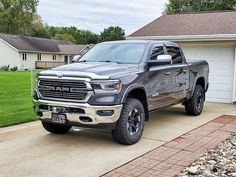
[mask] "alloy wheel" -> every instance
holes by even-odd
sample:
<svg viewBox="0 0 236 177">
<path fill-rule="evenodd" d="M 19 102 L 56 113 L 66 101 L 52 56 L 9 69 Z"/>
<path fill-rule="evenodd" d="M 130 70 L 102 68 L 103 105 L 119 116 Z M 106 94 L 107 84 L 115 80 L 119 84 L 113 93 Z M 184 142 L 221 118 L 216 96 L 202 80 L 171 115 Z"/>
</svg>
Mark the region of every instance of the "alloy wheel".
<svg viewBox="0 0 236 177">
<path fill-rule="evenodd" d="M 132 136 L 138 133 L 140 129 L 141 121 L 141 116 L 140 112 L 136 109 L 134 109 L 130 111 L 128 118 L 127 125 L 127 129 L 130 135 Z"/>
</svg>

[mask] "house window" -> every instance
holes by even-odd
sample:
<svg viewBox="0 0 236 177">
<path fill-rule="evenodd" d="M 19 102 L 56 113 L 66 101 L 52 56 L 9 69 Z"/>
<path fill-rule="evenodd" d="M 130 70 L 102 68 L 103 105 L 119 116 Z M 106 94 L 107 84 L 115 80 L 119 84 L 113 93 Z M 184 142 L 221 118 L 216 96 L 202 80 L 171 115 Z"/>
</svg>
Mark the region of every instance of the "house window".
<svg viewBox="0 0 236 177">
<path fill-rule="evenodd" d="M 27 54 L 25 53 L 23 53 L 23 61 L 26 61 L 27 59 Z"/>
<path fill-rule="evenodd" d="M 38 54 L 37 57 L 38 61 L 41 61 L 41 54 Z"/>
<path fill-rule="evenodd" d="M 56 55 L 53 55 L 53 59 L 55 62 L 56 59 Z"/>
</svg>

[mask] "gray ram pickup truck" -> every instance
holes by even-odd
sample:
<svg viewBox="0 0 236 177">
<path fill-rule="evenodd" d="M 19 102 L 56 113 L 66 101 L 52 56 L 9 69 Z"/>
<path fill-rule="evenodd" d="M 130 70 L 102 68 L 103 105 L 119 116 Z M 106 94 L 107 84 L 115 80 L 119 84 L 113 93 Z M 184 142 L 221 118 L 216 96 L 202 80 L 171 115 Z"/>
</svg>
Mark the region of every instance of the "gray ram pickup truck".
<svg viewBox="0 0 236 177">
<path fill-rule="evenodd" d="M 208 83 L 209 67 L 207 62 L 203 60 L 191 61 L 186 62 L 185 57 L 179 45 L 171 42 L 163 41 L 127 41 L 118 41 L 101 43 L 96 45 L 74 63 L 49 70 L 40 72 L 36 78 L 36 87 L 34 91 L 33 99 L 35 112 L 41 121 L 44 128 L 51 133 L 60 134 L 66 133 L 74 126 L 92 128 L 106 128 L 110 129 L 115 140 L 120 143 L 130 145 L 138 142 L 142 135 L 144 128 L 144 122 L 149 120 L 149 112 L 158 109 L 178 104 L 183 104 L 188 115 L 199 116 L 203 110 L 205 99 L 205 94 L 208 88 Z"/>
</svg>

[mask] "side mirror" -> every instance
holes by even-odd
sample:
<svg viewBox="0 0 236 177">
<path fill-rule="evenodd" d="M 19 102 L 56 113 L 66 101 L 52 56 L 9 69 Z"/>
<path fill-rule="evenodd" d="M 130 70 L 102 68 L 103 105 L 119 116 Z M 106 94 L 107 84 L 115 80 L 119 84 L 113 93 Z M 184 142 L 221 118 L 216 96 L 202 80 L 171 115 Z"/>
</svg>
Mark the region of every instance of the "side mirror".
<svg viewBox="0 0 236 177">
<path fill-rule="evenodd" d="M 150 67 L 154 66 L 165 65 L 172 64 L 172 59 L 171 55 L 158 55 L 157 58 L 157 60 L 154 60 L 148 61 L 148 66 Z"/>
<path fill-rule="evenodd" d="M 72 60 L 72 63 L 78 62 L 81 58 L 83 56 L 79 55 L 75 55 Z"/>
<path fill-rule="evenodd" d="M 172 56 L 170 55 L 158 55 L 157 58 L 157 60 L 162 61 L 167 61 L 171 62 L 172 60 Z"/>
</svg>

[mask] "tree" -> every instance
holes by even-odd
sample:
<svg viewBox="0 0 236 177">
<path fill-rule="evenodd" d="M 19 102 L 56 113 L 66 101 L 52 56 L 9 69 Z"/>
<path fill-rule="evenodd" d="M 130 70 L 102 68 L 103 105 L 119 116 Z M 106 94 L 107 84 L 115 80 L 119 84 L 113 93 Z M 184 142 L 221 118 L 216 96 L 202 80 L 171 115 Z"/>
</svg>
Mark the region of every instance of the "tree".
<svg viewBox="0 0 236 177">
<path fill-rule="evenodd" d="M 48 26 L 47 24 L 41 25 L 40 24 L 40 20 L 36 20 L 35 24 L 34 25 L 34 29 L 32 35 L 33 36 L 35 37 L 50 38 L 62 40 L 68 40 L 74 43 L 79 44 L 94 44 L 98 43 L 99 35 L 96 34 L 88 30 L 80 30 L 76 27 L 73 26 L 69 27 L 60 27 Z"/>
<path fill-rule="evenodd" d="M 78 44 L 94 44 L 98 43 L 99 37 L 100 36 L 96 34 L 91 32 L 92 31 L 84 30 L 80 30 L 79 34 L 77 38 L 77 40 L 76 38 Z"/>
<path fill-rule="evenodd" d="M 50 35 L 49 27 L 47 25 L 43 24 L 41 17 L 39 15 L 35 15 L 33 22 L 33 27 L 32 31 L 31 36 L 36 37 L 47 38 L 51 38 L 51 33 Z"/>
<path fill-rule="evenodd" d="M 235 8 L 236 6 L 236 0 L 169 0 L 169 3 L 167 3 L 166 7 L 164 12 L 167 14 L 186 13 L 196 12 L 211 11 L 215 11 L 232 10 L 236 10 Z"/>
<path fill-rule="evenodd" d="M 13 34 L 30 35 L 32 31 L 32 26 L 36 12 L 36 8 L 38 4 L 38 0 L 0 0 L 0 32 L 10 34 L 8 33 Z"/>
<path fill-rule="evenodd" d="M 73 43 L 76 43 L 76 41 L 72 35 L 68 34 L 59 34 L 59 33 L 55 35 L 54 39 L 59 40 L 69 41 Z"/>
<path fill-rule="evenodd" d="M 117 26 L 116 27 L 112 26 L 110 27 L 103 30 L 105 31 L 101 32 L 100 37 L 100 42 L 107 41 L 120 40 L 124 40 L 125 38 L 125 33 L 123 29 L 121 27 Z"/>
</svg>

